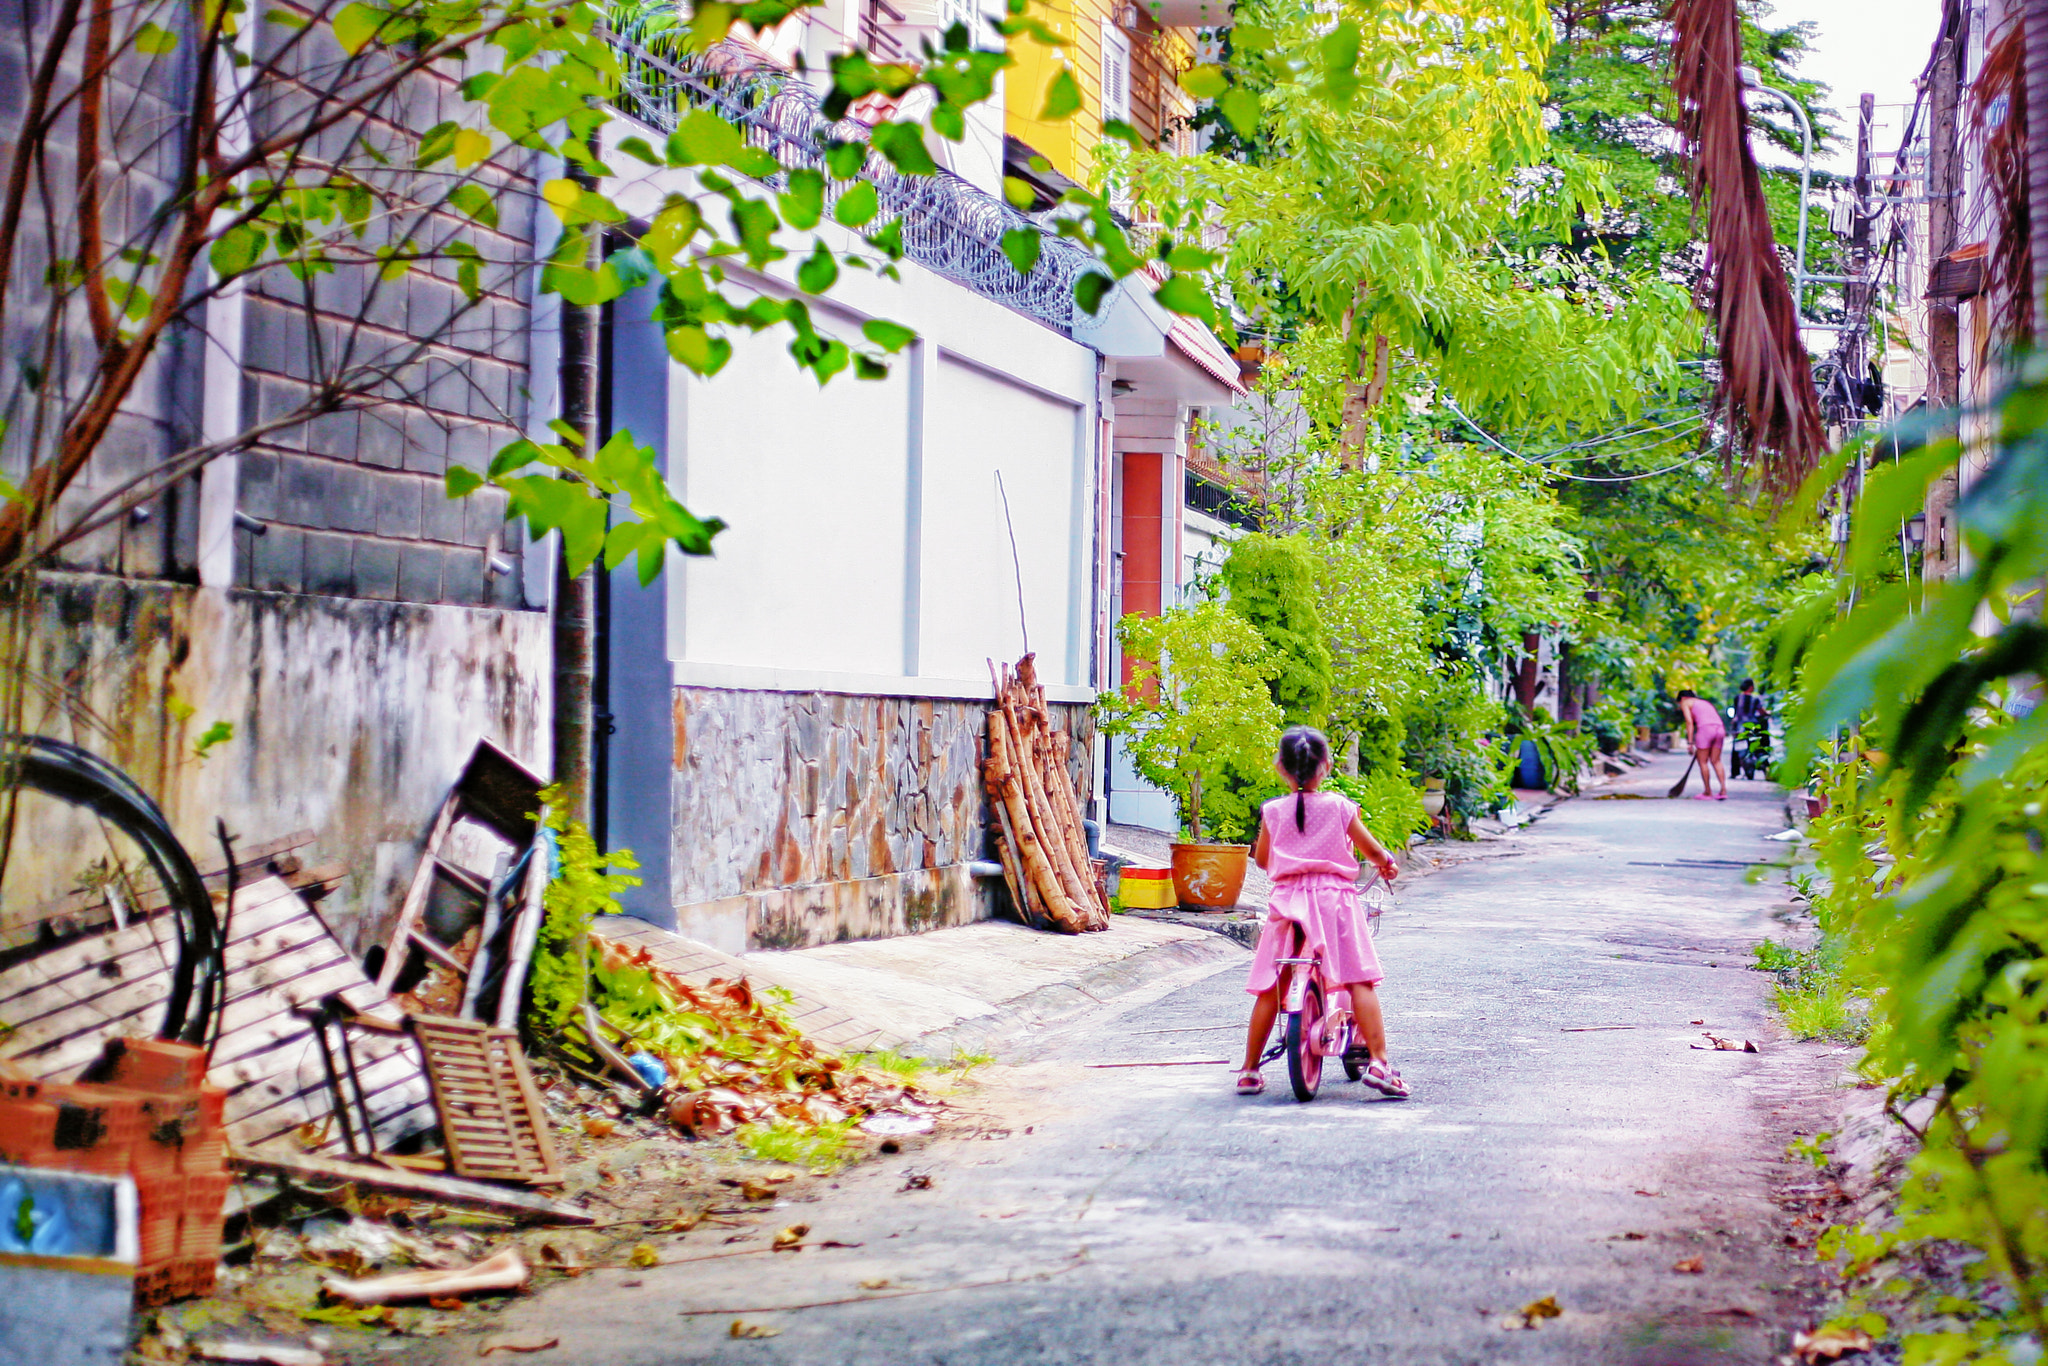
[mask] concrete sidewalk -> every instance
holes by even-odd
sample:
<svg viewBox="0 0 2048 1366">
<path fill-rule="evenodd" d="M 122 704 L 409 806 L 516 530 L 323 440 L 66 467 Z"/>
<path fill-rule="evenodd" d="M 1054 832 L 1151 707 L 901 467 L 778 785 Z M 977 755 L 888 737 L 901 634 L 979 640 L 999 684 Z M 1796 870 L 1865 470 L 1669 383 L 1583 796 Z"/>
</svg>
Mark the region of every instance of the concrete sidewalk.
<svg viewBox="0 0 2048 1366">
<path fill-rule="evenodd" d="M 592 931 L 604 939 L 647 950 L 659 965 L 694 983 L 744 976 L 757 986 L 779 987 L 791 992 L 793 1021 L 814 1040 L 840 1050 L 892 1049 L 932 1056 L 985 1051 L 997 1044 L 1147 985 L 1199 976 L 1249 956 L 1242 946 L 1203 930 L 1116 916 L 1105 931 L 1076 936 L 1050 934 L 1005 921 L 990 921 L 891 939 L 849 942 L 807 949 L 730 955 L 626 917 L 606 917 Z"/>
</svg>

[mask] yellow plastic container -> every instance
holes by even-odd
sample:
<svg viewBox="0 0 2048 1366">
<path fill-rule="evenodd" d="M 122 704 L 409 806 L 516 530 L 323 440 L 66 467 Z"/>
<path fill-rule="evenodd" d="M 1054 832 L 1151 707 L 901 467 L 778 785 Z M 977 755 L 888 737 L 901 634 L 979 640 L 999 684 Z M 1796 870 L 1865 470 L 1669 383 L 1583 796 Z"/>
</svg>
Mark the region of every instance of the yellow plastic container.
<svg viewBox="0 0 2048 1366">
<path fill-rule="evenodd" d="M 1177 903 L 1170 869 L 1133 866 L 1125 866 L 1120 872 L 1119 895 L 1122 905 L 1128 909 L 1162 909 L 1174 907 Z"/>
</svg>

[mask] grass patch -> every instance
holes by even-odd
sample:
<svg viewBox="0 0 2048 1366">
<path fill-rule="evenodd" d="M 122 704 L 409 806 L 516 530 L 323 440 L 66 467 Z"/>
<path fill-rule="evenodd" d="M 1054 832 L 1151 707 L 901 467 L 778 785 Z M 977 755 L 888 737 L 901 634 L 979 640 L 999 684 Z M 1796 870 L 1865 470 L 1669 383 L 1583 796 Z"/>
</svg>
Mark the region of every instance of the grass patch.
<svg viewBox="0 0 2048 1366">
<path fill-rule="evenodd" d="M 1778 981 L 1773 1000 L 1789 1031 L 1800 1040 L 1827 1039 L 1848 1043 L 1864 1042 L 1870 1033 L 1866 999 L 1846 981 L 1837 941 L 1825 940 L 1816 948 L 1800 950 L 1774 940 L 1765 940 L 1754 947 L 1754 970 L 1770 973 Z"/>
<path fill-rule="evenodd" d="M 850 1119 L 821 1125 L 756 1124 L 737 1130 L 736 1137 L 743 1148 L 756 1159 L 801 1167 L 814 1172 L 836 1171 L 849 1160 L 856 1120 Z"/>
</svg>

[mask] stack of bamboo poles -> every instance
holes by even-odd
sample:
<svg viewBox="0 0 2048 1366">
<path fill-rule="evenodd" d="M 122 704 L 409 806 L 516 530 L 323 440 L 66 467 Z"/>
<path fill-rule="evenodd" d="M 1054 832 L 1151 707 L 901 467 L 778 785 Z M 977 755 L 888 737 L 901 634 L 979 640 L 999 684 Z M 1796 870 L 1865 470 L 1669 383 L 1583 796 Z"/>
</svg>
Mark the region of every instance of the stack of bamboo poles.
<svg viewBox="0 0 2048 1366">
<path fill-rule="evenodd" d="M 1109 911 L 1093 868 L 1068 763 L 1072 740 L 1052 726 L 1042 687 L 1036 681 L 1033 654 L 1025 654 L 1013 670 L 990 663 L 996 701 L 989 714 L 984 783 L 1002 830 L 999 850 L 1008 888 L 1023 920 L 1034 927 L 1072 934 L 1107 928 Z"/>
</svg>

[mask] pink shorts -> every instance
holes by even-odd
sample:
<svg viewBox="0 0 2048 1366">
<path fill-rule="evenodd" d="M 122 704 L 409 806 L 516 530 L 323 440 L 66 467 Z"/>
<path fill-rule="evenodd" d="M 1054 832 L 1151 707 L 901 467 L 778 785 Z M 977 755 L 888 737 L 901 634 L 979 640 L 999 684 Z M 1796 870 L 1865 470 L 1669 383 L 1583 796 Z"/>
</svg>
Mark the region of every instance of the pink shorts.
<svg viewBox="0 0 2048 1366">
<path fill-rule="evenodd" d="M 1721 746 L 1726 739 L 1726 732 L 1721 726 L 1703 728 L 1696 732 L 1693 746 L 1696 751 L 1712 751 Z"/>
<path fill-rule="evenodd" d="M 1321 951 L 1327 976 L 1338 985 L 1375 984 L 1383 979 L 1355 885 L 1350 878 L 1328 873 L 1312 873 L 1278 879 L 1245 989 L 1255 995 L 1270 989 L 1278 978 L 1278 957 L 1297 956 L 1295 926 L 1305 929 L 1309 944 Z"/>
</svg>

